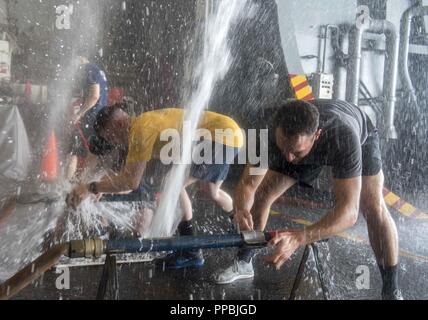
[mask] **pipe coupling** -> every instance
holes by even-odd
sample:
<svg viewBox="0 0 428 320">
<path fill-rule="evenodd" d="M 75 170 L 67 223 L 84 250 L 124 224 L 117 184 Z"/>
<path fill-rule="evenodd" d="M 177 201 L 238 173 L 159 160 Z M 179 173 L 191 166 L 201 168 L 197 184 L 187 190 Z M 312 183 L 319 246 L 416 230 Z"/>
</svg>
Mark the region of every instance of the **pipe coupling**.
<svg viewBox="0 0 428 320">
<path fill-rule="evenodd" d="M 69 258 L 99 258 L 105 253 L 106 249 L 106 242 L 100 239 L 89 239 L 85 240 L 80 240 L 70 241 Z"/>
<path fill-rule="evenodd" d="M 266 246 L 268 242 L 267 242 L 265 234 L 262 232 L 246 231 L 241 233 L 245 244 L 247 246 L 255 247 L 253 246 Z"/>
</svg>

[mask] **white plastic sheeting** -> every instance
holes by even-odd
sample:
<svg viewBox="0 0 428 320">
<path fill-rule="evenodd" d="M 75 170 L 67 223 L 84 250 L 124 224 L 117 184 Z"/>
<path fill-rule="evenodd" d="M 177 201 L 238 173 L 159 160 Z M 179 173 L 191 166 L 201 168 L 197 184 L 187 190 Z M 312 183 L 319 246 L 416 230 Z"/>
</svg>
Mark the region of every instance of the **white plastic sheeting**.
<svg viewBox="0 0 428 320">
<path fill-rule="evenodd" d="M 8 181 L 19 182 L 24 180 L 27 176 L 31 157 L 30 146 L 24 123 L 17 107 L 12 105 L 0 105 L 0 182 L 3 187 L 5 182 Z"/>
</svg>

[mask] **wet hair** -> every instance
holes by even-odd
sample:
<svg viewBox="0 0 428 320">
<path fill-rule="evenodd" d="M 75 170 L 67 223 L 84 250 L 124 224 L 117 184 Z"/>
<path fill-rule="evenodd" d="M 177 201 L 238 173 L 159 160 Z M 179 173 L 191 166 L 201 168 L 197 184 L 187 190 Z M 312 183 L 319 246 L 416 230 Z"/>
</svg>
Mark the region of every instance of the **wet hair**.
<svg viewBox="0 0 428 320">
<path fill-rule="evenodd" d="M 101 135 L 101 132 L 106 129 L 106 128 L 111 122 L 113 118 L 118 111 L 122 111 L 127 108 L 125 104 L 117 104 L 115 105 L 103 108 L 97 115 L 97 117 L 94 125 L 94 129 L 98 137 L 102 136 Z"/>
<path fill-rule="evenodd" d="M 320 116 L 319 112 L 315 106 L 309 102 L 298 100 L 293 100 L 282 104 L 276 114 L 274 122 L 275 129 L 279 128 L 283 130 L 284 135 L 287 137 L 293 137 L 303 135 L 307 135 L 309 136 L 315 134 L 319 127 L 319 120 Z"/>
<path fill-rule="evenodd" d="M 97 156 L 104 156 L 110 153 L 114 150 L 114 146 L 101 137 L 94 136 L 90 138 L 89 145 L 89 151 L 93 154 Z"/>
</svg>

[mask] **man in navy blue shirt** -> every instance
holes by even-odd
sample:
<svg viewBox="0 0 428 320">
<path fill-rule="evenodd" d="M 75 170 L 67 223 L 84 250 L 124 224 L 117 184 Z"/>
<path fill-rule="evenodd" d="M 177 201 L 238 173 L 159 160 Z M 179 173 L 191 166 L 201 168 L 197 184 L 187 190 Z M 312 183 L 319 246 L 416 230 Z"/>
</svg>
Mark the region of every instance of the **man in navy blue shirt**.
<svg viewBox="0 0 428 320">
<path fill-rule="evenodd" d="M 68 166 L 67 177 L 71 180 L 74 176 L 77 168 L 78 158 L 87 158 L 91 142 L 96 138 L 96 134 L 94 130 L 94 126 L 98 112 L 108 105 L 108 81 L 105 72 L 99 66 L 89 61 L 88 55 L 83 52 L 78 52 L 77 55 L 79 60 L 80 68 L 83 73 L 82 89 L 83 97 L 83 103 L 74 115 L 72 120 L 76 128 L 74 136 L 74 141 L 72 151 L 72 156 Z"/>
</svg>

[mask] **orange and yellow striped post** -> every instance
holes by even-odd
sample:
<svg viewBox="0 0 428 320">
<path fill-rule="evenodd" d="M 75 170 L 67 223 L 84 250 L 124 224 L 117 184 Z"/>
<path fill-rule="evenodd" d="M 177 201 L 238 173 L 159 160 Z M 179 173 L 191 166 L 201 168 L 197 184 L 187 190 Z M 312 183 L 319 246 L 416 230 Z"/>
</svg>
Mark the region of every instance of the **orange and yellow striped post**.
<svg viewBox="0 0 428 320">
<path fill-rule="evenodd" d="M 310 85 L 309 84 L 307 77 L 304 75 L 291 75 L 289 76 L 291 87 L 293 88 L 296 98 L 296 99 L 301 100 L 307 101 L 314 100 L 314 97 L 312 89 Z"/>
</svg>

